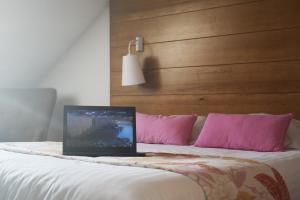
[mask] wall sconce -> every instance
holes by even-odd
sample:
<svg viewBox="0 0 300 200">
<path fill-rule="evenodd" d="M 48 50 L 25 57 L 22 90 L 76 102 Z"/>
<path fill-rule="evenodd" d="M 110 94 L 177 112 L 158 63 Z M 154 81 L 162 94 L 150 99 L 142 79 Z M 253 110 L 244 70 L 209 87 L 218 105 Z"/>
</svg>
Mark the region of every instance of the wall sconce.
<svg viewBox="0 0 300 200">
<path fill-rule="evenodd" d="M 128 50 L 128 54 L 125 56 L 123 56 L 122 71 L 122 86 L 136 85 L 145 83 L 145 80 L 142 69 L 139 63 L 137 55 L 131 53 L 131 47 L 134 43 L 136 46 L 136 52 L 141 52 L 144 50 L 143 47 L 143 38 L 141 37 L 136 37 L 136 39 L 134 40 L 129 41 Z"/>
</svg>

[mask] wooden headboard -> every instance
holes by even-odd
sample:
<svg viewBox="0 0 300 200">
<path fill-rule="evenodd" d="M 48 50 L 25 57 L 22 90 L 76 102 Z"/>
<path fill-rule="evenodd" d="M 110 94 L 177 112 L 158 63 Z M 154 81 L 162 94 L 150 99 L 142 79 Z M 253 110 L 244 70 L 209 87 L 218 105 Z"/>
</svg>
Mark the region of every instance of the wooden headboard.
<svg viewBox="0 0 300 200">
<path fill-rule="evenodd" d="M 131 105 L 136 106 L 138 111 L 155 114 L 189 114 L 193 113 L 204 114 L 211 112 L 236 113 L 248 113 L 265 112 L 274 114 L 292 112 L 300 120 L 300 0 L 294 0 L 150 0 L 111 0 L 111 90 L 111 105 Z M 138 35 L 144 37 L 146 43 L 144 52 L 139 54 L 141 64 L 142 62 L 147 84 L 137 86 L 121 87 L 121 68 L 122 56 L 127 54 L 127 47 L 128 41 Z"/>
</svg>

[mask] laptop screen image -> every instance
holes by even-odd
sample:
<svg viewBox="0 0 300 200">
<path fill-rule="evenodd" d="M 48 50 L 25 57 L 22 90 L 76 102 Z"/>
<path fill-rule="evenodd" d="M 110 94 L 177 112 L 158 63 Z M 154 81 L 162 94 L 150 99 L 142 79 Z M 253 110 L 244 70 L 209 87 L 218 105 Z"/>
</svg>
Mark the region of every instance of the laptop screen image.
<svg viewBox="0 0 300 200">
<path fill-rule="evenodd" d="M 80 155 L 91 154 L 103 155 L 110 154 L 121 154 L 136 152 L 135 133 L 135 108 L 129 107 L 105 107 L 91 106 L 65 106 L 64 113 L 64 154 Z"/>
</svg>

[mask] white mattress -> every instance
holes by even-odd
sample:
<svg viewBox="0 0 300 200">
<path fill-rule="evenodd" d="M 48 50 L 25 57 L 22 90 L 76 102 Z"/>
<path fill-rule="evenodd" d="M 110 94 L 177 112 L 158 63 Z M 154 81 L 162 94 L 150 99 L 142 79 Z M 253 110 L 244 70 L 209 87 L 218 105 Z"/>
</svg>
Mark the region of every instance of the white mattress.
<svg viewBox="0 0 300 200">
<path fill-rule="evenodd" d="M 66 160 L 48 156 L 40 156 L 17 153 L 0 150 L 0 199 L 5 200 L 117 200 L 180 200 L 184 199 L 195 200 L 200 200 L 202 196 L 201 188 L 194 182 L 188 178 L 182 175 L 166 171 L 155 169 L 109 165 L 86 162 L 75 160 Z M 190 146 L 183 146 L 161 145 L 138 144 L 138 151 L 153 152 L 188 153 L 195 154 L 218 155 L 247 158 L 267 163 L 277 169 L 283 176 L 288 186 L 292 199 L 300 199 L 300 150 L 292 150 L 284 152 L 272 153 L 264 153 L 245 151 L 218 149 L 199 148 Z M 50 145 L 55 145 L 60 149 L 61 143 L 50 143 Z M 33 145 L 48 145 L 47 143 L 36 143 Z"/>
</svg>

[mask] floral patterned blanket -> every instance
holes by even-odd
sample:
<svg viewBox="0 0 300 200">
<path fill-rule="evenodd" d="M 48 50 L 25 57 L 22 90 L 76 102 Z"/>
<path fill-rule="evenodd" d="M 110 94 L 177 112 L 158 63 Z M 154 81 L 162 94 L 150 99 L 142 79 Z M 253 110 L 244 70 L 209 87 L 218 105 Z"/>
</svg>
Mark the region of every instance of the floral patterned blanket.
<svg viewBox="0 0 300 200">
<path fill-rule="evenodd" d="M 270 166 L 266 164 L 247 159 L 239 158 L 215 156 L 201 155 L 158 153 L 147 153 L 147 157 L 99 157 L 95 158 L 68 156 L 63 156 L 60 149 L 50 147 L 51 145 L 46 148 L 38 145 L 27 146 L 16 143 L 2 143 L 0 147 L 1 150 L 9 151 L 18 153 L 56 157 L 63 159 L 79 160 L 87 162 L 99 163 L 123 166 L 129 166 L 159 169 L 177 173 L 188 177 L 201 187 L 207 200 L 255 200 L 259 199 L 266 200 L 289 200 L 290 196 L 285 182 L 279 172 Z"/>
</svg>

